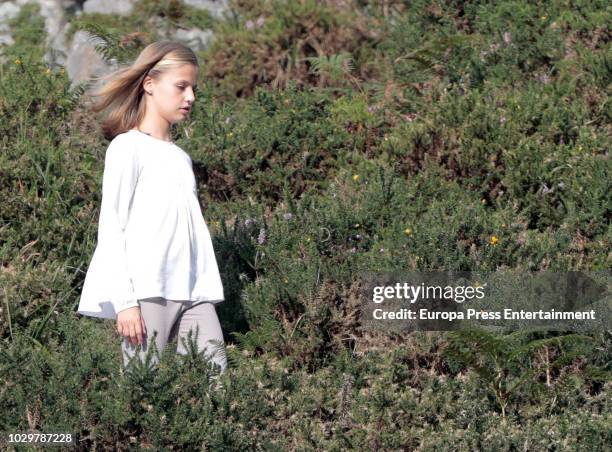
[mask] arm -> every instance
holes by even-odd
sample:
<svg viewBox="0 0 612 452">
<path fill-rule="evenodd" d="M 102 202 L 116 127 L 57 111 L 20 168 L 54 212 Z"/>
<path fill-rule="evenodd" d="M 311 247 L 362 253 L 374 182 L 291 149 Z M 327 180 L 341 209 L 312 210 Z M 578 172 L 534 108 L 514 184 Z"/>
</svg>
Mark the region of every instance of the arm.
<svg viewBox="0 0 612 452">
<path fill-rule="evenodd" d="M 129 308 L 139 305 L 135 295 L 131 276 L 128 270 L 126 247 L 125 229 L 128 223 L 131 205 L 139 174 L 139 164 L 136 149 L 127 141 L 115 139 L 110 144 L 106 152 L 102 189 L 102 198 L 98 232 L 98 241 L 108 252 L 107 256 L 109 260 L 107 268 L 111 272 L 108 291 L 116 313 Z"/>
</svg>

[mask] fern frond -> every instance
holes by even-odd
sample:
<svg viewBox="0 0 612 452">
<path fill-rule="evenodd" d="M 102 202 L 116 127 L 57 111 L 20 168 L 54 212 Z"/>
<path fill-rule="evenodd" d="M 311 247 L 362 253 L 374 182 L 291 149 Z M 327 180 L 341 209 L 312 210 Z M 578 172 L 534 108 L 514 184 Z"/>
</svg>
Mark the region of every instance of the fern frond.
<svg viewBox="0 0 612 452">
<path fill-rule="evenodd" d="M 86 32 L 88 35 L 87 42 L 93 46 L 96 52 L 102 57 L 104 61 L 110 64 L 114 60 L 119 64 L 123 64 L 133 59 L 136 53 L 140 49 L 127 49 L 122 44 L 122 35 L 114 29 L 104 27 L 94 22 L 82 21 L 79 20 L 74 22 L 74 26 L 78 30 Z"/>
<path fill-rule="evenodd" d="M 328 56 L 324 55 L 313 57 L 307 57 L 306 60 L 311 63 L 313 72 L 318 75 L 324 75 L 329 77 L 334 80 L 338 80 L 345 74 L 350 74 L 350 72 L 354 70 L 354 65 L 352 55 L 347 52 L 340 52 L 342 53 Z"/>
<path fill-rule="evenodd" d="M 590 337 L 578 334 L 568 334 L 570 335 L 559 336 L 532 341 L 514 350 L 509 357 L 512 360 L 526 356 L 540 348 L 551 345 L 560 345 L 564 344 L 573 345 L 579 342 L 588 341 L 594 341 Z"/>
</svg>

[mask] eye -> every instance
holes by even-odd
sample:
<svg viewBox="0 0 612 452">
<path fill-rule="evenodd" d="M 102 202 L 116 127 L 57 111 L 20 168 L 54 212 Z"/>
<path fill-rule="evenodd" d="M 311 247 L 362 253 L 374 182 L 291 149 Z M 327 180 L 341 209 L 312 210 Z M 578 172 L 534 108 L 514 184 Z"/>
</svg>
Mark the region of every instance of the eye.
<svg viewBox="0 0 612 452">
<path fill-rule="evenodd" d="M 193 91 L 194 95 L 198 94 L 199 92 L 199 90 L 195 87 L 194 86 Z M 181 89 L 181 90 L 186 88 L 186 86 L 182 85 L 177 85 L 177 88 Z"/>
</svg>

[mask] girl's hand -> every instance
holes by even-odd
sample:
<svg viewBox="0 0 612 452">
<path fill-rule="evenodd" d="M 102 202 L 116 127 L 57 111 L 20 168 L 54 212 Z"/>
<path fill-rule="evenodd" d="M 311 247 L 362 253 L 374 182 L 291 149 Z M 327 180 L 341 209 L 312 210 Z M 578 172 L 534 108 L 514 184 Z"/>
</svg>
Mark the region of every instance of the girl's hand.
<svg viewBox="0 0 612 452">
<path fill-rule="evenodd" d="M 146 329 L 144 321 L 142 317 L 140 308 L 139 306 L 135 306 L 121 311 L 117 314 L 117 330 L 120 335 L 125 337 L 129 343 L 135 345 L 144 343 L 144 335 L 146 335 Z"/>
</svg>

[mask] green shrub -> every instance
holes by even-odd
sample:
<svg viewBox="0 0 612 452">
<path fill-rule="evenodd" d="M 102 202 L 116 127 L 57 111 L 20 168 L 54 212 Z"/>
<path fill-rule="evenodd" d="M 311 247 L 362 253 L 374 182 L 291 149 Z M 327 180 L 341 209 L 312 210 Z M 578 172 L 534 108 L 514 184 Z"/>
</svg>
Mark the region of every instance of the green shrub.
<svg viewBox="0 0 612 452">
<path fill-rule="evenodd" d="M 149 13 L 167 25 L 215 27 L 215 43 L 201 54 L 204 88 L 188 122 L 172 128 L 173 137 L 192 157 L 203 214 L 210 230 L 227 297 L 218 310 L 227 342 L 228 371 L 215 388 L 209 363 L 194 351 L 176 356 L 173 343 L 153 369 L 137 363 L 127 372 L 120 371 L 120 343 L 111 324 L 75 314 L 85 271 L 94 250 L 105 148 L 94 118 L 81 106 L 82 85 L 70 90 L 65 70 L 40 64 L 46 36 L 38 8 L 29 6 L 10 24 L 16 43 L 3 49 L 7 61 L 0 68 L 0 431 L 72 431 L 83 448 L 280 449 L 362 450 L 445 449 L 461 450 L 574 449 L 604 450 L 610 442 L 610 333 L 594 333 L 571 347 L 553 334 L 524 338 L 481 336 L 454 338 L 443 332 L 391 334 L 363 330 L 359 316 L 361 277 L 367 271 L 422 270 L 577 270 L 610 268 L 609 81 L 608 13 L 605 2 L 515 2 L 344 2 L 234 2 L 228 21 L 215 22 L 177 2 L 138 1 L 137 14 L 115 20 L 103 15 L 71 18 L 73 29 L 90 30 L 101 37 L 100 54 L 127 62 L 158 33 L 146 25 Z M 455 347 L 460 353 L 454 358 L 444 350 Z"/>
</svg>

